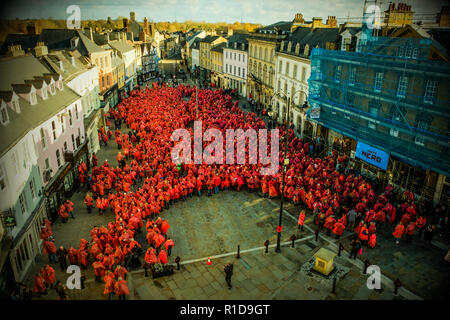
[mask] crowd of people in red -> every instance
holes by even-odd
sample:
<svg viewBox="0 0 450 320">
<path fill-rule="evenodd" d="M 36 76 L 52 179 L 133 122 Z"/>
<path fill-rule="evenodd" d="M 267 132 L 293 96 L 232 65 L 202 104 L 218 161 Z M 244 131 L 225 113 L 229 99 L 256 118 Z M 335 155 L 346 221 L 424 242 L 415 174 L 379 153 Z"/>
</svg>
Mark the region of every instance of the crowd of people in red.
<svg viewBox="0 0 450 320">
<path fill-rule="evenodd" d="M 105 227 L 94 227 L 90 233 L 91 241 L 82 238 L 78 248 L 71 247 L 67 253 L 70 263 L 79 265 L 85 268 L 92 264 L 98 283 L 103 279 L 106 293 L 112 298 L 114 292 L 121 298 L 128 294 L 126 283 L 127 266 L 138 267 L 139 256 L 144 253 L 141 245 L 134 239 L 145 224 L 146 237 L 149 247 L 144 256 L 146 268 L 156 263 L 167 264 L 175 242 L 167 236 L 170 224 L 159 215 L 174 202 L 186 200 L 195 193 L 200 196 L 205 189 L 210 197 L 221 190 L 233 189 L 239 191 L 246 187 L 249 191 L 261 191 L 264 197 L 275 198 L 281 194 L 282 178 L 281 169 L 277 174 L 269 176 L 260 175 L 262 164 L 248 164 L 248 145 L 246 145 L 246 164 L 240 165 L 214 164 L 175 164 L 172 160 L 171 153 L 174 143 L 170 136 L 175 129 L 186 128 L 193 138 L 192 121 L 202 120 L 203 129 L 216 128 L 225 133 L 226 129 L 265 129 L 264 121 L 251 112 L 246 114 L 221 90 L 198 90 L 198 106 L 195 99 L 195 87 L 180 85 L 176 88 L 160 87 L 155 84 L 153 88 L 132 91 L 108 116 L 113 120 L 121 119 L 131 131 L 126 133 L 116 130 L 113 136 L 119 149 L 117 156 L 119 167 L 113 167 L 106 161 L 99 166 L 96 154 L 92 155 L 92 173 L 88 172 L 86 164 L 81 164 L 78 169 L 80 181 L 90 188 L 84 200 L 89 213 L 95 205 L 100 215 L 110 208 L 115 218 Z M 406 192 L 399 213 L 389 200 L 392 189 L 389 185 L 383 194 L 377 196 L 370 184 L 361 177 L 353 174 L 346 175 L 336 170 L 336 164 L 345 165 L 348 161 L 347 157 L 333 154 L 323 159 L 311 157 L 308 143 L 295 136 L 293 130 L 279 127 L 281 140 L 288 134 L 290 140 L 288 151 L 289 164 L 286 174 L 285 198 L 295 204 L 299 204 L 313 212 L 314 223 L 321 229 L 326 228 L 328 235 L 332 232 L 339 238 L 347 230 L 355 232 L 360 241 L 373 248 L 376 243 L 376 230 L 389 222 L 394 222 L 397 214 L 402 216 L 400 223 L 395 229 L 394 236 L 398 242 L 405 234 L 409 239 L 417 228 L 422 231 L 426 223 L 424 217 L 418 217 L 413 193 Z M 68 201 L 59 208 L 59 214 L 65 223 L 73 210 L 73 203 Z M 302 210 L 298 221 L 299 229 L 303 230 L 307 211 Z M 51 233 L 51 226 L 42 229 L 41 237 L 47 241 Z M 113 134 L 110 130 L 99 133 L 105 144 Z M 41 279 L 36 279 L 35 292 L 42 291 Z M 280 147 L 279 158 L 282 164 L 285 156 Z"/>
</svg>

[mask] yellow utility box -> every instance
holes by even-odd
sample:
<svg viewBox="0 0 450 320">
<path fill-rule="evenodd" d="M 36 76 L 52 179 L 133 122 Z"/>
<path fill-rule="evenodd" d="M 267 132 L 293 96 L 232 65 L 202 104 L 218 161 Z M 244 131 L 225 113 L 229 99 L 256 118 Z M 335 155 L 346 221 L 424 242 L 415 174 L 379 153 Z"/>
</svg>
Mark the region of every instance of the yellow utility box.
<svg viewBox="0 0 450 320">
<path fill-rule="evenodd" d="M 337 254 L 333 252 L 324 248 L 320 248 L 314 255 L 315 259 L 315 263 L 314 270 L 315 270 L 327 276 L 330 274 L 330 273 L 334 268 L 333 262 L 334 258 Z"/>
</svg>

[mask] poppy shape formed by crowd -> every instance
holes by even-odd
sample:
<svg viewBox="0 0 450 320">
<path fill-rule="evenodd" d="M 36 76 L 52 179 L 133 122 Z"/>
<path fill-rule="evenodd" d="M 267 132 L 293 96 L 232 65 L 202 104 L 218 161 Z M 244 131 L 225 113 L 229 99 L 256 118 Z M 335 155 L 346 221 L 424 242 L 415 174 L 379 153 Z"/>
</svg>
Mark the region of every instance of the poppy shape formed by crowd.
<svg viewBox="0 0 450 320">
<path fill-rule="evenodd" d="M 235 139 L 236 149 L 245 148 L 247 161 L 243 164 L 194 164 L 176 164 L 170 155 L 176 143 L 170 139 L 174 130 L 182 128 L 188 130 L 193 138 L 192 122 L 201 119 L 204 130 L 215 128 L 225 134 L 226 129 L 265 129 L 265 122 L 253 113 L 246 113 L 239 109 L 238 102 L 233 103 L 232 98 L 221 90 L 199 89 L 197 104 L 195 87 L 182 85 L 172 88 L 154 83 L 152 88 L 135 90 L 107 115 L 111 120 L 124 122 L 130 132 L 124 133 L 117 129 L 113 132 L 103 130 L 99 133 L 105 144 L 113 135 L 118 147 L 118 167 L 113 167 L 106 161 L 99 166 L 97 156 L 92 155 L 92 170 L 89 174 L 86 164 L 82 163 L 78 168 L 80 181 L 87 184 L 90 189 L 84 201 L 90 213 L 95 205 L 100 215 L 104 214 L 109 206 L 115 217 L 107 226 L 94 227 L 90 233 L 91 241 L 82 238 L 78 248 L 71 247 L 67 251 L 69 262 L 86 268 L 92 264 L 98 282 L 105 281 L 105 294 L 122 296 L 127 294 L 125 266 L 140 267 L 134 263 L 140 255 L 144 254 L 144 269 L 155 263 L 167 264 L 175 242 L 167 236 L 170 224 L 159 215 L 173 203 L 206 192 L 208 196 L 227 189 L 239 191 L 247 189 L 251 192 L 260 191 L 265 197 L 276 198 L 282 193 L 282 169 L 271 175 L 260 175 L 262 163 L 248 164 L 249 144 Z M 346 165 L 348 161 L 347 155 L 339 156 L 334 153 L 323 159 L 309 155 L 310 145 L 294 135 L 293 130 L 281 126 L 280 131 L 280 142 L 289 134 L 288 156 L 289 164 L 287 168 L 284 195 L 288 201 L 310 209 L 314 214 L 314 223 L 340 237 L 346 228 L 355 232 L 360 241 L 374 248 L 376 241 L 376 225 L 395 221 L 396 208 L 388 202 L 393 188 L 389 185 L 383 194 L 377 196 L 370 184 L 361 177 L 351 174 L 346 175 L 336 170 L 336 163 Z M 393 235 L 397 239 L 425 225 L 422 217 L 416 218 L 417 210 L 412 192 L 405 192 L 400 214 L 404 214 Z M 56 248 L 51 239 L 51 226 L 47 222 L 41 232 L 45 253 L 55 253 Z M 144 225 L 149 246 L 145 254 L 135 237 Z M 60 215 L 65 222 L 73 209 L 73 203 L 68 201 L 60 207 Z M 299 229 L 303 229 L 306 212 L 302 210 L 298 219 Z M 362 216 L 361 222 L 354 228 L 355 214 Z M 284 162 L 284 148 L 280 148 L 278 160 Z M 36 292 L 42 291 L 41 279 L 37 279 Z M 203 150 L 210 142 L 203 141 Z M 268 136 L 268 147 L 272 137 Z"/>
</svg>

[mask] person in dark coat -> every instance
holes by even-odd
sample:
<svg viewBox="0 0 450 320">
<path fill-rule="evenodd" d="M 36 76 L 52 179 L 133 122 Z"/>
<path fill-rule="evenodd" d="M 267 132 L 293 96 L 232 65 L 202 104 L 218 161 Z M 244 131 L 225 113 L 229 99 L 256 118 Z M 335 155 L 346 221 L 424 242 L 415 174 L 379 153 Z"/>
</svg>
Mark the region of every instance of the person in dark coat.
<svg viewBox="0 0 450 320">
<path fill-rule="evenodd" d="M 58 259 L 60 263 L 61 269 L 61 271 L 65 272 L 67 268 L 67 262 L 66 258 L 68 253 L 66 249 L 62 246 L 60 246 L 56 253 Z"/>
<path fill-rule="evenodd" d="M 226 277 L 225 275 L 225 279 L 228 285 L 229 289 L 233 288 L 232 287 L 231 283 L 231 279 L 233 271 L 233 264 L 229 263 L 228 263 L 224 266 L 224 270 Z"/>
<path fill-rule="evenodd" d="M 434 230 L 432 225 L 428 225 L 428 226 L 425 231 L 424 238 L 425 245 L 426 244 L 431 244 L 432 239 L 434 235 Z"/>
</svg>

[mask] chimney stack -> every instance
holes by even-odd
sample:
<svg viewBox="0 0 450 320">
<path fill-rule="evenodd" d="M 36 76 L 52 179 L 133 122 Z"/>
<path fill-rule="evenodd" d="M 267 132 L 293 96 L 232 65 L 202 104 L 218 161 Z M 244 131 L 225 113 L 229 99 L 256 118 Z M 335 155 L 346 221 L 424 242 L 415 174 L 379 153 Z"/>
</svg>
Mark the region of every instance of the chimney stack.
<svg viewBox="0 0 450 320">
<path fill-rule="evenodd" d="M 322 22 L 322 18 L 320 17 L 313 17 L 312 26 L 312 27 L 310 28 L 315 29 L 321 26 Z"/>
<path fill-rule="evenodd" d="M 20 56 L 22 56 L 26 53 L 22 50 L 21 45 L 10 45 L 12 46 L 8 46 L 8 55 L 15 57 Z"/>
<path fill-rule="evenodd" d="M 37 57 L 39 57 L 44 56 L 48 54 L 48 50 L 47 46 L 45 46 L 44 42 L 38 42 L 35 48 L 34 49 L 36 58 Z"/>
<path fill-rule="evenodd" d="M 335 16 L 328 16 L 328 18 L 326 22 L 327 26 L 331 28 L 335 28 L 337 27 L 337 23 L 336 18 Z"/>
</svg>

